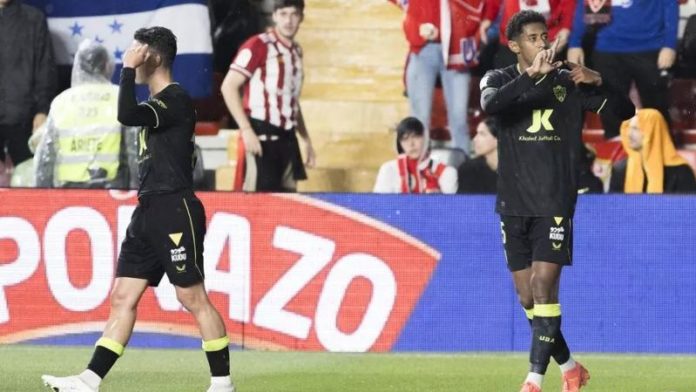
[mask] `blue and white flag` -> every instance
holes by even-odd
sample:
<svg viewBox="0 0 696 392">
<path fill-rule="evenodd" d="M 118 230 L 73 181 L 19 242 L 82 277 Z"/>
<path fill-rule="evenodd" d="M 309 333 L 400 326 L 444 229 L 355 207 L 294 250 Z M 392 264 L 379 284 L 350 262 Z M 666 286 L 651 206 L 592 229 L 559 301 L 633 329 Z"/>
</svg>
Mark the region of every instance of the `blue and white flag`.
<svg viewBox="0 0 696 392">
<path fill-rule="evenodd" d="M 112 54 L 119 70 L 123 54 L 133 41 L 133 33 L 141 27 L 160 26 L 169 28 L 177 37 L 178 52 L 174 64 L 173 77 L 195 98 L 206 97 L 211 94 L 212 68 L 212 44 L 208 9 L 205 0 L 25 0 L 25 2 L 38 8 L 45 12 L 52 37 L 56 61 L 60 65 L 71 65 L 79 43 L 86 38 L 103 44 Z"/>
</svg>

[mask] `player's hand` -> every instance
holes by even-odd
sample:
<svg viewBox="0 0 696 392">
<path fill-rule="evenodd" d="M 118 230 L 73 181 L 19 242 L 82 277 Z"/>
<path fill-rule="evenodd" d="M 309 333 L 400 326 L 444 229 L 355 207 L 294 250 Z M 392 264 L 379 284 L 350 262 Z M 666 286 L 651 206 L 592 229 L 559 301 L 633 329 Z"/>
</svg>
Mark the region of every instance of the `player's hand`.
<svg viewBox="0 0 696 392">
<path fill-rule="evenodd" d="M 252 128 L 245 128 L 240 130 L 241 135 L 243 140 L 246 151 L 254 155 L 262 156 L 262 150 L 260 142 L 258 137 Z"/>
<path fill-rule="evenodd" d="M 491 21 L 487 19 L 483 19 L 480 24 L 479 31 L 480 39 L 483 44 L 487 44 L 488 42 L 488 36 L 487 32 L 491 25 Z"/>
<path fill-rule="evenodd" d="M 663 47 L 660 51 L 658 55 L 657 65 L 659 70 L 660 69 L 662 70 L 670 68 L 674 65 L 676 58 L 676 52 L 673 48 Z"/>
<path fill-rule="evenodd" d="M 311 143 L 306 143 L 305 155 L 306 157 L 305 162 L 305 166 L 308 168 L 312 168 L 316 166 L 316 154 L 314 149 Z"/>
<path fill-rule="evenodd" d="M 148 60 L 150 56 L 150 52 L 148 50 L 149 46 L 146 44 L 144 45 L 136 41 L 134 41 L 131 45 L 126 51 L 123 58 L 123 66 L 129 68 L 135 69 L 143 64 Z"/>
<path fill-rule="evenodd" d="M 570 62 L 581 65 L 585 65 L 584 50 L 581 48 L 569 48 L 567 54 L 567 61 Z"/>
<path fill-rule="evenodd" d="M 540 51 L 535 57 L 531 66 L 527 70 L 528 75 L 534 78 L 545 75 L 558 68 L 564 63 L 560 61 L 553 62 L 560 41 L 557 37 L 550 48 Z"/>
<path fill-rule="evenodd" d="M 570 70 L 570 77 L 575 84 L 577 85 L 581 83 L 590 84 L 598 86 L 602 85 L 602 79 L 600 73 L 582 65 L 566 61 L 565 64 Z"/>
</svg>

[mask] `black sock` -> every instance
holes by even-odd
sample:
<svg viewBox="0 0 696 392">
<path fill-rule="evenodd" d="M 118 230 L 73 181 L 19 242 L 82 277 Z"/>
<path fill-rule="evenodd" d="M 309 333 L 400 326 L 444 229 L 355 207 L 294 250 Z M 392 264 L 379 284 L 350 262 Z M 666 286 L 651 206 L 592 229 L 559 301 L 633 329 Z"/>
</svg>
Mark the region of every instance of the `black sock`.
<svg viewBox="0 0 696 392">
<path fill-rule="evenodd" d="M 565 340 L 561 330 L 559 328 L 551 354 L 557 364 L 561 365 L 566 363 L 570 358 L 570 351 L 568 346 Z M 528 318 L 528 322 L 532 328 L 532 319 Z M 562 321 L 559 318 L 559 327 Z"/>
<path fill-rule="evenodd" d="M 97 344 L 91 360 L 89 363 L 87 368 L 97 374 L 102 380 L 110 370 L 115 363 L 119 356 L 118 354 L 111 350 L 107 348 Z"/>
<path fill-rule="evenodd" d="M 230 361 L 229 350 L 226 346 L 226 348 L 216 351 L 206 351 L 206 356 L 209 364 L 212 377 L 230 376 Z"/>
<path fill-rule="evenodd" d="M 530 372 L 541 374 L 545 374 L 547 368 L 556 342 L 558 333 L 560 329 L 560 316 L 553 316 L 549 317 L 539 316 L 535 315 L 532 324 L 533 329 L 532 338 L 532 345 L 530 353 L 530 364 L 531 362 Z"/>
<path fill-rule="evenodd" d="M 230 375 L 229 339 L 226 335 L 220 338 L 208 341 L 203 341 L 203 349 L 205 352 L 209 365 L 212 378 L 213 377 L 221 377 Z"/>
<path fill-rule="evenodd" d="M 557 364 L 561 365 L 566 363 L 570 358 L 570 351 L 568 346 L 563 336 L 562 332 L 560 328 L 561 322 L 561 318 L 559 315 L 558 320 L 559 328 L 556 337 L 553 349 L 551 354 Z"/>
</svg>

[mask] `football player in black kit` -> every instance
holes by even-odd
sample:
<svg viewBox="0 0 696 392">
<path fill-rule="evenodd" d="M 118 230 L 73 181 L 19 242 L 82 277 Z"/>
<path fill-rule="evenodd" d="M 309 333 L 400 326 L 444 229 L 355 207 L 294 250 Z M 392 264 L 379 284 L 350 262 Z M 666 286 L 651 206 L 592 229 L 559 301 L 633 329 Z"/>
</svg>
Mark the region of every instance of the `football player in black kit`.
<svg viewBox="0 0 696 392">
<path fill-rule="evenodd" d="M 599 73 L 580 65 L 553 61 L 558 43 L 548 45 L 546 20 L 541 14 L 531 11 L 521 11 L 510 20 L 506 31 L 510 48 L 517 56 L 517 64 L 487 73 L 481 80 L 481 106 L 487 114 L 495 117 L 499 124 L 498 140 L 499 152 L 497 210 L 501 218 L 502 237 L 508 266 L 520 301 L 532 326 L 532 343 L 530 353 L 530 369 L 521 392 L 539 392 L 551 356 L 560 365 L 563 376 L 563 392 L 578 391 L 589 380 L 589 373 L 581 364 L 574 361 L 561 331 L 561 312 L 558 295 L 562 267 L 572 263 L 572 222 L 577 198 L 579 162 L 582 143 L 582 125 L 585 111 L 601 112 L 610 109 L 623 119 L 633 117 L 635 109 L 629 99 L 607 90 Z"/>
<path fill-rule="evenodd" d="M 211 372 L 210 392 L 234 392 L 229 369 L 229 342 L 222 319 L 210 302 L 204 287 L 203 239 L 206 221 L 203 205 L 193 193 L 194 141 L 195 111 L 190 97 L 182 87 L 172 81 L 171 69 L 177 50 L 176 38 L 170 30 L 162 27 L 151 27 L 136 31 L 133 44 L 125 53 L 121 75 L 118 109 L 118 120 L 126 126 L 142 126 L 139 136 L 139 177 L 138 204 L 135 209 L 123 243 L 118 261 L 115 284 L 112 291 L 110 316 L 87 369 L 78 375 L 66 377 L 42 376 L 44 383 L 55 391 L 98 391 L 102 380 L 123 352 L 133 330 L 138 303 L 147 286 L 157 286 L 165 272 L 175 288 L 178 299 L 197 321 Z M 151 98 L 140 104 L 136 103 L 135 82 L 149 85 Z"/>
</svg>

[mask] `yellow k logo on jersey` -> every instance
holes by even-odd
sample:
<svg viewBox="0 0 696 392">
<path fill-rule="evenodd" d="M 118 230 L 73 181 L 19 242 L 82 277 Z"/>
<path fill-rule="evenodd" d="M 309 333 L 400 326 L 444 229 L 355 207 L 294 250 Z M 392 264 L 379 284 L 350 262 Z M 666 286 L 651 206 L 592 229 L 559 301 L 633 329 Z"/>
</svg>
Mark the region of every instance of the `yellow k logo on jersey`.
<svg viewBox="0 0 696 392">
<path fill-rule="evenodd" d="M 147 132 L 146 128 L 142 128 L 138 135 L 139 137 L 139 154 L 137 155 L 141 156 L 146 149 L 147 151 L 146 136 L 146 132 Z"/>
<path fill-rule="evenodd" d="M 532 123 L 530 127 L 526 131 L 530 133 L 535 133 L 539 132 L 542 128 L 547 131 L 552 131 L 554 130 L 553 126 L 550 122 L 550 118 L 553 113 L 553 109 L 545 109 L 541 110 L 534 110 L 533 113 Z"/>
</svg>

